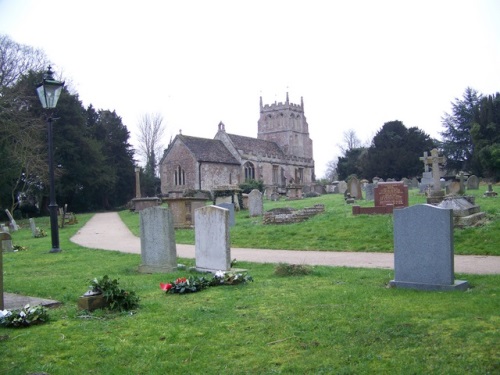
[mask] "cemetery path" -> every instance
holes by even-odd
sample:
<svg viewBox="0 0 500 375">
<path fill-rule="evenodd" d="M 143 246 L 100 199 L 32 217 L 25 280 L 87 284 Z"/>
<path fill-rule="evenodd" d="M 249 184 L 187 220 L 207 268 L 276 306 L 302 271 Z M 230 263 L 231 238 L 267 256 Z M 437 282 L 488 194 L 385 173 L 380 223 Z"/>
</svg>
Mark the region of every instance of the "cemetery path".
<svg viewBox="0 0 500 375">
<path fill-rule="evenodd" d="M 281 263 L 336 266 L 370 268 L 394 269 L 394 257 L 392 253 L 320 251 L 275 250 L 231 248 L 231 258 L 241 261 L 260 263 Z M 71 239 L 71 241 L 84 247 L 140 254 L 140 238 L 133 235 L 120 218 L 116 212 L 95 214 Z M 476 274 L 500 274 L 500 256 L 464 255 L 455 255 L 454 262 L 455 273 Z M 195 245 L 177 244 L 177 255 L 182 258 L 195 258 Z"/>
</svg>

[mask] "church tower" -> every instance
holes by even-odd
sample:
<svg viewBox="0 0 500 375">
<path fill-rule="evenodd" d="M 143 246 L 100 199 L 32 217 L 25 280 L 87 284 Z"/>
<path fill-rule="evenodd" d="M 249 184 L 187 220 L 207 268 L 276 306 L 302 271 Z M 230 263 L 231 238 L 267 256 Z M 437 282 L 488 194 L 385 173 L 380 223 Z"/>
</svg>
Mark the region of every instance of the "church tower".
<svg viewBox="0 0 500 375">
<path fill-rule="evenodd" d="M 276 103 L 263 105 L 262 97 L 260 97 L 260 117 L 258 121 L 258 139 L 276 142 L 287 156 L 313 160 L 313 152 L 312 141 L 309 136 L 308 124 L 304 115 L 304 106 L 302 96 L 300 105 L 289 103 L 289 97 L 287 91 L 285 103 Z"/>
</svg>

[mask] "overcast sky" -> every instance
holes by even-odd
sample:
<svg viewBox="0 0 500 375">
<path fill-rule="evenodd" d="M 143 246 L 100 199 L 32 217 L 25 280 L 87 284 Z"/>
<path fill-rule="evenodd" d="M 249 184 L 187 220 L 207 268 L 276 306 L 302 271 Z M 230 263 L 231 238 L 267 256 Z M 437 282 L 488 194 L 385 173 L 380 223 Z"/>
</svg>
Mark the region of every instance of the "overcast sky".
<svg viewBox="0 0 500 375">
<path fill-rule="evenodd" d="M 345 1 L 201 0 L 188 1 L 66 0 L 0 0 L 0 33 L 9 35 L 16 42 L 43 49 L 56 69 L 78 94 L 85 107 L 91 104 L 98 109 L 115 110 L 131 133 L 132 144 L 136 144 L 138 124 L 143 113 L 161 113 L 167 129 L 164 144 L 181 129 L 184 135 L 214 138 L 219 121 L 224 122 L 228 133 L 256 137 L 260 95 L 265 104 L 284 101 L 288 91 L 291 103 L 299 103 L 302 96 L 313 143 L 317 177 L 323 177 L 327 162 L 339 155 L 344 131 L 354 129 L 362 142 L 369 142 L 386 121 L 400 120 L 408 127 L 416 126 L 437 139 L 442 128 L 441 117 L 451 110 L 451 103 L 462 95 L 466 87 L 472 87 L 486 96 L 500 91 L 500 1 L 492 0 Z"/>
</svg>

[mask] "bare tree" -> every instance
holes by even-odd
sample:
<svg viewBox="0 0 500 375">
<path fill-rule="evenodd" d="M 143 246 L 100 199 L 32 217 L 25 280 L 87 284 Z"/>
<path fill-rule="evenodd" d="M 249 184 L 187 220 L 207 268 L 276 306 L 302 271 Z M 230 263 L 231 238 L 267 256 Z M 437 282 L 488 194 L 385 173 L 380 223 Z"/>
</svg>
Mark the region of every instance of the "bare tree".
<svg viewBox="0 0 500 375">
<path fill-rule="evenodd" d="M 357 136 L 355 131 L 353 129 L 349 129 L 349 130 L 343 132 L 343 144 L 339 145 L 338 146 L 344 155 L 349 151 L 353 149 L 358 148 L 362 146 L 361 141 Z"/>
<path fill-rule="evenodd" d="M 6 35 L 0 35 L 0 91 L 6 87 L 10 87 L 16 83 L 22 75 L 28 73 L 28 71 L 43 71 L 49 64 L 47 57 L 43 51 L 29 46 L 16 43 Z"/>
<path fill-rule="evenodd" d="M 337 166 L 337 158 L 335 158 L 327 162 L 326 166 L 325 177 L 327 179 L 330 181 L 334 181 L 338 179 Z"/>
<path fill-rule="evenodd" d="M 138 150 L 139 155 L 143 157 L 146 162 L 146 167 L 151 169 L 152 173 L 156 176 L 158 162 L 157 158 L 159 159 L 163 154 L 163 150 L 164 146 L 162 142 L 162 138 L 165 132 L 165 127 L 163 124 L 163 118 L 161 114 L 157 113 L 151 114 L 143 114 L 139 122 L 138 127 L 139 131 L 138 138 L 139 143 Z"/>
</svg>

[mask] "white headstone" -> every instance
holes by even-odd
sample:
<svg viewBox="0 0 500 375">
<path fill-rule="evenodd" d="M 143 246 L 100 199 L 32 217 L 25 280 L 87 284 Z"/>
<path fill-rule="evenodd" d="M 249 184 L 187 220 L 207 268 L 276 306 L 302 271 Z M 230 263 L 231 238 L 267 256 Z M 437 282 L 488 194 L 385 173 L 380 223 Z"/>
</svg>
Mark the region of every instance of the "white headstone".
<svg viewBox="0 0 500 375">
<path fill-rule="evenodd" d="M 229 210 L 217 206 L 209 205 L 195 210 L 195 252 L 196 270 L 214 272 L 229 270 L 231 266 L 230 245 L 229 216 Z"/>
<path fill-rule="evenodd" d="M 144 209 L 140 213 L 141 241 L 141 255 L 142 263 L 139 267 L 139 272 L 144 273 L 165 273 L 175 271 L 177 266 L 177 258 L 174 227 L 172 213 L 168 208 L 156 206 Z"/>
</svg>

